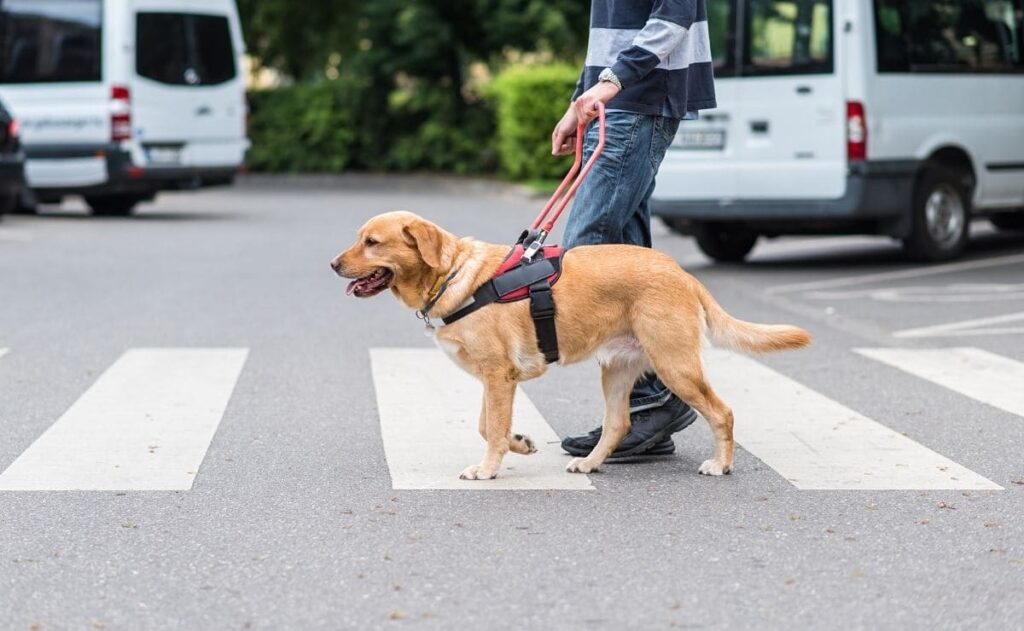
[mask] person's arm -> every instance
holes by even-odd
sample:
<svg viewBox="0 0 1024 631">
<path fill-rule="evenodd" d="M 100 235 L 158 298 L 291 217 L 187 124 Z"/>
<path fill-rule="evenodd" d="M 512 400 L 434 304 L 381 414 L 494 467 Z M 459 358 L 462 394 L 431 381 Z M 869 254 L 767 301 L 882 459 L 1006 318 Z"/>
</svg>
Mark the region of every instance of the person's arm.
<svg viewBox="0 0 1024 631">
<path fill-rule="evenodd" d="M 588 122 L 596 116 L 596 102 L 606 103 L 622 89 L 626 89 L 643 79 L 673 52 L 679 49 L 697 15 L 697 0 L 657 0 L 644 27 L 634 38 L 630 47 L 620 53 L 610 69 L 611 75 L 610 80 L 603 80 L 574 100 L 578 121 Z"/>
<path fill-rule="evenodd" d="M 625 89 L 644 78 L 673 52 L 678 50 L 686 35 L 695 20 L 697 12 L 697 0 L 658 0 L 654 5 L 652 12 L 644 27 L 633 40 L 631 47 L 621 52 L 611 69 Z"/>
</svg>

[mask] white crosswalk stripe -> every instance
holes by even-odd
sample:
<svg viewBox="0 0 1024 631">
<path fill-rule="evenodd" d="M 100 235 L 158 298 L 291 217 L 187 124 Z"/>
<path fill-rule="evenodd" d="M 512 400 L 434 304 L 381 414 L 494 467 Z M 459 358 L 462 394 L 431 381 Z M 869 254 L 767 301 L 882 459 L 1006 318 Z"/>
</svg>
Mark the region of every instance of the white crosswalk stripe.
<svg viewBox="0 0 1024 631">
<path fill-rule="evenodd" d="M 0 490 L 189 490 L 230 398 L 248 353 L 246 349 L 202 349 L 132 349 L 123 354 L 87 391 L 0 476 Z"/>
<path fill-rule="evenodd" d="M 515 399 L 513 432 L 529 434 L 539 449 L 538 453 L 527 456 L 508 453 L 497 479 L 486 481 L 464 481 L 457 478 L 464 466 L 478 463 L 484 454 L 484 442 L 477 431 L 483 389 L 477 381 L 454 365 L 441 351 L 430 348 L 375 348 L 370 351 L 383 443 L 394 489 L 471 489 L 475 490 L 554 489 L 588 490 L 593 488 L 586 475 L 565 473 L 564 468 L 568 460 L 557 445 L 559 438 L 520 388 Z"/>
<path fill-rule="evenodd" d="M 0 474 L 0 490 L 190 490 L 231 396 L 249 352 L 245 349 L 132 349 L 123 354 L 60 418 Z M 998 484 L 750 358 L 712 349 L 705 356 L 709 381 L 736 414 L 735 440 L 799 489 L 1002 489 Z M 461 489 L 468 490 L 550 489 L 593 490 L 589 477 L 564 473 L 567 458 L 558 446 L 558 437 L 521 388 L 516 397 L 513 431 L 531 435 L 541 452 L 528 457 L 509 453 L 497 480 L 479 482 L 458 480 L 459 470 L 480 460 L 485 446 L 477 431 L 482 387 L 440 352 L 431 348 L 374 348 L 370 354 L 385 453 L 394 489 Z M 864 355 L 1013 414 L 1024 417 L 1024 364 L 977 348 L 928 349 L 854 349 Z"/>
<path fill-rule="evenodd" d="M 753 359 L 714 349 L 706 354 L 706 368 L 711 385 L 733 410 L 736 418 L 734 434 L 738 443 L 800 489 L 998 489 L 1002 487 L 918 443 L 767 367 Z"/>
<path fill-rule="evenodd" d="M 1024 418 L 1024 363 L 1019 362 L 978 348 L 961 347 L 957 348 L 925 349 L 872 348 L 854 349 L 860 354 L 892 366 L 981 402 Z"/>
</svg>

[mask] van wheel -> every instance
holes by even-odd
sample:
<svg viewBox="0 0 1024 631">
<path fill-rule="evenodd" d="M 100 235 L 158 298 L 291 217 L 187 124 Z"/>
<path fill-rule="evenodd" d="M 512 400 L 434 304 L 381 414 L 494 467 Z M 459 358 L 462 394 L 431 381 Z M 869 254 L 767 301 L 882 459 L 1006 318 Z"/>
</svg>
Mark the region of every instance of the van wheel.
<svg viewBox="0 0 1024 631">
<path fill-rule="evenodd" d="M 914 191 L 910 235 L 903 240 L 904 250 L 911 259 L 922 261 L 934 261 L 947 260 L 959 257 L 965 248 L 969 237 L 970 217 L 970 188 L 965 184 L 963 175 L 954 170 L 938 166 L 928 166 L 919 177 Z"/>
<path fill-rule="evenodd" d="M 16 197 L 14 205 L 10 212 L 14 214 L 36 214 L 38 211 L 38 201 L 30 189 L 23 188 Z"/>
<path fill-rule="evenodd" d="M 1013 213 L 1001 213 L 990 216 L 989 221 L 1001 231 L 1024 231 L 1024 209 Z"/>
<path fill-rule="evenodd" d="M 742 228 L 736 227 L 729 227 L 719 224 L 710 223 L 697 226 L 694 233 L 699 249 L 706 255 L 716 261 L 723 262 L 742 262 L 753 248 L 758 240 L 758 235 Z"/>
<path fill-rule="evenodd" d="M 86 196 L 85 200 L 87 204 L 91 209 L 93 214 L 99 216 L 127 216 L 131 214 L 134 208 L 141 200 L 140 196 L 120 194 L 121 195 L 108 195 Z"/>
<path fill-rule="evenodd" d="M 5 193 L 0 195 L 0 215 L 13 212 L 17 207 L 17 193 Z"/>
</svg>

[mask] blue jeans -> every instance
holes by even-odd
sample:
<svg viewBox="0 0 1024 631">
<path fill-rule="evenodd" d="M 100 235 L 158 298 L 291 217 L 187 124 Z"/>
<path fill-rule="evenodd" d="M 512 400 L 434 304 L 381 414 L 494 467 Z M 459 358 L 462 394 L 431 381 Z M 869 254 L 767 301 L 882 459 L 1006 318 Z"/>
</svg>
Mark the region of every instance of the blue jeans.
<svg viewBox="0 0 1024 631">
<path fill-rule="evenodd" d="M 650 201 L 659 167 L 679 125 L 678 119 L 621 111 L 606 113 L 606 141 L 603 153 L 576 193 L 562 241 L 564 247 L 595 244 L 630 244 L 651 247 Z M 641 377 L 634 386 L 630 400 L 631 412 L 661 406 L 673 395 L 655 374 L 650 373 Z M 584 164 L 598 143 L 598 128 L 596 120 L 586 131 L 584 145 Z"/>
</svg>

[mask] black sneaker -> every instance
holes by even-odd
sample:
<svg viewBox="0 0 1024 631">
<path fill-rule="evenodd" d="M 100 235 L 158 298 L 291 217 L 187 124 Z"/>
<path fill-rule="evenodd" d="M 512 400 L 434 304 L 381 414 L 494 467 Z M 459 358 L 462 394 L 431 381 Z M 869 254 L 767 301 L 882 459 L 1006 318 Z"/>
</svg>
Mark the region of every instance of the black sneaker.
<svg viewBox="0 0 1024 631">
<path fill-rule="evenodd" d="M 687 427 L 696 420 L 697 414 L 693 409 L 677 397 L 672 396 L 665 404 L 631 414 L 631 429 L 608 459 L 626 458 L 640 456 L 666 455 L 674 452 L 674 444 L 670 435 Z M 589 455 L 601 437 L 602 428 L 598 427 L 587 434 L 567 437 L 561 443 L 562 448 L 571 455 L 584 457 Z"/>
</svg>

